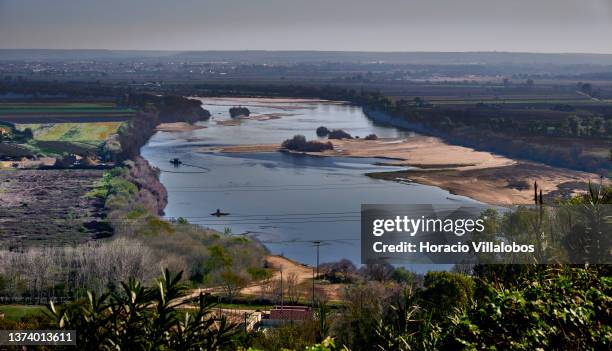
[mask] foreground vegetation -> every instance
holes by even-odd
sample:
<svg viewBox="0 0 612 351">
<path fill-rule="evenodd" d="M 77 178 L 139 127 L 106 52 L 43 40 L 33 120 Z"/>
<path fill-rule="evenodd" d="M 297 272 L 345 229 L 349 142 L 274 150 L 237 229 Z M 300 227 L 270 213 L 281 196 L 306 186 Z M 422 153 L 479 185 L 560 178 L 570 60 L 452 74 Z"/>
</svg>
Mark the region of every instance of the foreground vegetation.
<svg viewBox="0 0 612 351">
<path fill-rule="evenodd" d="M 86 289 L 100 294 L 105 288 L 130 277 L 149 282 L 162 267 L 184 272 L 193 285 L 215 286 L 225 283 L 231 294 L 239 286 L 244 286 L 257 275 L 257 268 L 263 268 L 265 251 L 261 244 L 245 237 L 219 233 L 192 225 L 183 220 L 172 223 L 159 218 L 158 213 L 165 205 L 165 199 L 157 191 L 165 191 L 143 159 L 136 162 L 127 162 L 125 168 L 116 168 L 105 172 L 87 196 L 102 202 L 106 210 L 105 220 L 94 223 L 98 229 L 107 227 L 107 235 L 113 234 L 112 238 L 73 246 L 25 247 L 18 251 L 7 249 L 0 250 L 0 296 L 4 296 L 5 301 L 40 303 L 55 298 L 78 298 L 84 296 Z"/>
<path fill-rule="evenodd" d="M 611 308 L 612 304 L 610 267 L 576 266 L 476 266 L 472 277 L 462 273 L 440 272 L 426 274 L 421 287 L 385 281 L 373 281 L 347 286 L 345 304 L 333 311 L 320 301 L 313 320 L 286 325 L 266 332 L 244 332 L 243 328 L 213 313 L 213 302 L 203 294 L 189 299 L 180 275 L 173 275 L 167 271 L 149 288 L 132 279 L 100 294 L 90 292 L 85 299 L 59 306 L 51 304 L 47 313 L 20 323 L 9 320 L 0 320 L 2 328 L 29 327 L 74 329 L 78 330 L 78 346 L 83 349 L 108 350 L 112 349 L 149 350 L 178 349 L 183 350 L 232 350 L 243 348 L 253 350 L 307 350 L 325 348 L 331 350 L 530 350 L 534 349 L 567 350 L 604 350 L 612 346 Z"/>
<path fill-rule="evenodd" d="M 321 294 L 316 301 L 314 319 L 286 325 L 264 332 L 246 332 L 240 327 L 212 314 L 210 299 L 200 295 L 191 305 L 179 277 L 167 272 L 150 287 L 127 277 L 119 284 L 108 283 L 106 288 L 84 294 L 85 298 L 59 306 L 52 306 L 47 316 L 29 317 L 19 322 L 8 320 L 0 322 L 3 328 L 21 326 L 78 329 L 82 345 L 97 345 L 95 349 L 196 349 L 201 346 L 206 349 L 295 350 L 461 350 L 603 350 L 612 347 L 612 272 L 609 265 L 488 265 L 456 266 L 452 272 L 430 272 L 421 277 L 402 269 L 380 264 L 368 265 L 358 269 L 347 261 L 321 265 L 322 279 L 343 284 L 341 303 L 332 307 Z M 579 206 L 592 215 L 584 222 L 576 217 L 573 227 L 580 228 L 591 219 L 599 218 L 601 206 L 610 205 L 612 189 L 592 186 L 589 192 L 568 201 L 566 205 Z M 532 212 L 524 210 L 493 218 L 486 226 L 504 226 L 521 215 L 524 224 L 530 223 L 532 214 L 540 212 L 537 208 Z M 590 227 L 581 233 L 611 233 L 606 227 Z M 223 256 L 216 256 L 215 264 L 223 261 Z M 605 217 L 602 226 L 612 226 Z M 222 276 L 222 282 L 232 281 L 226 276 Z"/>
</svg>

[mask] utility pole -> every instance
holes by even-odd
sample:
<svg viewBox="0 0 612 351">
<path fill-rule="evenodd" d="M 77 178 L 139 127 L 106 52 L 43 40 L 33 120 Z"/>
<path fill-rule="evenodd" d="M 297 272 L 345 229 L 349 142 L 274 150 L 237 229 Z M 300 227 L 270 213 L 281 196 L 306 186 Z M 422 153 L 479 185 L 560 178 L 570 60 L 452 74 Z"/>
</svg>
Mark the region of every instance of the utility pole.
<svg viewBox="0 0 612 351">
<path fill-rule="evenodd" d="M 313 241 L 313 243 L 316 247 L 316 276 L 315 273 L 315 267 L 313 267 L 312 291 L 312 308 L 314 312 L 315 302 L 315 280 L 317 276 L 318 278 L 319 272 L 319 249 L 321 242 L 322 241 Z"/>
<path fill-rule="evenodd" d="M 314 308 L 315 292 L 315 267 L 313 267 L 312 273 L 313 271 L 312 282 L 312 308 L 314 312 Z"/>
<path fill-rule="evenodd" d="M 283 310 L 283 304 L 284 306 L 283 297 L 284 297 L 283 295 L 284 291 L 283 286 L 283 276 L 282 265 L 280 268 L 280 281 L 281 299 L 281 310 Z"/>
<path fill-rule="evenodd" d="M 316 276 L 320 275 L 319 274 L 319 249 L 321 242 L 322 241 L 313 241 L 313 245 L 314 243 L 316 246 Z"/>
</svg>

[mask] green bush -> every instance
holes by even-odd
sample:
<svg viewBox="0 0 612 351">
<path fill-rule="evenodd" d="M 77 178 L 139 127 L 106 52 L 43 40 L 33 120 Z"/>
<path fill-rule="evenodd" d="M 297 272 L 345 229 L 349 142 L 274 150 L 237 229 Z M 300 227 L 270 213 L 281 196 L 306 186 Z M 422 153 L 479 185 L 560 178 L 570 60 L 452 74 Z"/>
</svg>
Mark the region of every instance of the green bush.
<svg viewBox="0 0 612 351">
<path fill-rule="evenodd" d="M 534 269 L 531 273 L 523 275 L 517 284 L 508 286 L 500 283 L 483 282 L 479 289 L 482 294 L 474 306 L 461 318 L 454 337 L 469 349 L 528 350 L 604 350 L 612 347 L 612 278 L 598 269 L 591 267 L 552 266 L 541 269 Z"/>
<path fill-rule="evenodd" d="M 418 292 L 419 305 L 429 313 L 434 321 L 441 321 L 458 309 L 464 310 L 471 303 L 474 292 L 474 284 L 472 278 L 462 274 L 443 271 L 437 272 L 432 271 L 426 274 L 424 280 L 424 289 Z"/>
</svg>

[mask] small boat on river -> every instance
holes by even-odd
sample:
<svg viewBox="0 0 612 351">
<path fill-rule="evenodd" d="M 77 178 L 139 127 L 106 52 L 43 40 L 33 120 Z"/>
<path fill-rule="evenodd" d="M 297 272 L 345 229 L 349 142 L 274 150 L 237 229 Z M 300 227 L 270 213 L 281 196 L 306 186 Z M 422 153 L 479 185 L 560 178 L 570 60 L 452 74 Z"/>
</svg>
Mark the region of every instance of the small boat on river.
<svg viewBox="0 0 612 351">
<path fill-rule="evenodd" d="M 221 212 L 220 209 L 217 209 L 216 212 L 211 213 L 211 214 L 209 215 L 218 217 L 225 216 L 229 215 L 229 213 Z"/>
</svg>

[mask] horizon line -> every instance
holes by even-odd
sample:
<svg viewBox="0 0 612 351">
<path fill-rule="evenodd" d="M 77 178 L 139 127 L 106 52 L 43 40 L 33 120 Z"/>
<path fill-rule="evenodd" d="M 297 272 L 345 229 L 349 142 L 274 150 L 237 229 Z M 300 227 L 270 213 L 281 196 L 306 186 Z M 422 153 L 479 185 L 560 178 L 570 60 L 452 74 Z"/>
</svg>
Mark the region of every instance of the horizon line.
<svg viewBox="0 0 612 351">
<path fill-rule="evenodd" d="M 384 50 L 333 50 L 311 49 L 123 49 L 101 48 L 0 48 L 0 50 L 9 51 L 25 50 L 52 51 L 115 51 L 166 52 L 170 53 L 183 52 L 310 52 L 333 53 L 373 53 L 396 54 L 429 54 L 433 53 L 450 54 L 467 54 L 471 53 L 488 54 L 531 54 L 554 55 L 612 55 L 612 52 L 608 52 L 556 51 L 514 51 L 492 50 L 477 50 L 455 51 L 430 51 L 426 50 L 404 51 L 400 51 L 394 50 L 390 51 Z"/>
</svg>

